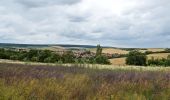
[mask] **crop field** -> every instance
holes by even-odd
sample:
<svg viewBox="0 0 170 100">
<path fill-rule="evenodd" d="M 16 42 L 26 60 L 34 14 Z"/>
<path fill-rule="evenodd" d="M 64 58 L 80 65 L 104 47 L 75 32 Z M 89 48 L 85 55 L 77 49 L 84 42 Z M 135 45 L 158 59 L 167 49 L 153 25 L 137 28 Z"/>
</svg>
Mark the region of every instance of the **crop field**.
<svg viewBox="0 0 170 100">
<path fill-rule="evenodd" d="M 121 54 L 128 54 L 129 51 L 119 49 L 109 48 L 103 48 L 103 53 L 116 54 L 114 53 Z M 94 48 L 92 49 L 90 49 L 90 51 L 95 53 L 96 51 L 96 49 Z"/>
<path fill-rule="evenodd" d="M 149 48 L 148 51 L 157 52 L 161 51 L 165 51 L 165 49 L 163 48 Z"/>
<path fill-rule="evenodd" d="M 148 55 L 148 59 L 151 59 L 153 56 L 154 59 L 158 59 L 167 58 L 168 56 L 169 54 L 170 56 L 170 53 L 155 53 L 157 54 L 152 54 Z"/>
<path fill-rule="evenodd" d="M 121 54 L 127 54 L 130 52 L 122 49 L 116 48 L 103 48 L 103 53 L 116 54 L 114 53 Z M 142 50 L 142 47 L 140 51 L 139 49 L 140 52 L 145 53 L 146 51 L 157 52 L 165 51 L 165 49 L 163 48 L 149 48 L 145 50 Z M 89 50 L 92 52 L 95 52 L 97 50 L 94 48 Z"/>
<path fill-rule="evenodd" d="M 126 65 L 126 60 L 125 62 L 126 58 L 124 57 L 122 58 L 118 58 L 110 59 L 111 64 L 114 65 Z"/>
<path fill-rule="evenodd" d="M 168 56 L 169 54 L 170 56 L 170 53 L 158 53 L 154 54 L 151 54 L 147 55 L 148 59 L 152 59 L 152 58 L 156 59 L 160 59 L 165 58 L 165 60 Z M 114 65 L 126 65 L 126 60 L 125 62 L 126 58 L 127 57 L 122 57 L 124 58 L 116 58 L 110 59 L 111 64 Z"/>
<path fill-rule="evenodd" d="M 128 67 L 124 68 L 116 67 L 112 69 L 110 65 L 109 68 L 102 68 L 106 66 L 102 65 L 101 68 L 93 66 L 85 68 L 84 66 L 78 66 L 74 65 L 68 66 L 57 65 L 59 66 L 45 65 L 14 64 L 6 63 L 0 63 L 0 100 L 59 100 L 168 100 L 170 97 L 170 68 L 162 68 L 158 67 L 156 68 L 132 67 Z"/>
</svg>

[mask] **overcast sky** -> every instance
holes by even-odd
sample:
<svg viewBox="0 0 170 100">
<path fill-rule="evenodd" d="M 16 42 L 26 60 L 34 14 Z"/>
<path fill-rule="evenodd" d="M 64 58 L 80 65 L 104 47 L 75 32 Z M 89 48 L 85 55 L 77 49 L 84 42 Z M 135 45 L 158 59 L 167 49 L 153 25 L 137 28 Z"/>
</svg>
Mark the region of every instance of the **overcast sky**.
<svg viewBox="0 0 170 100">
<path fill-rule="evenodd" d="M 106 46 L 121 47 L 170 47 L 170 0 L 0 0 L 0 43 L 16 43 L 51 44 L 85 44 L 92 45 L 101 44 Z"/>
</svg>

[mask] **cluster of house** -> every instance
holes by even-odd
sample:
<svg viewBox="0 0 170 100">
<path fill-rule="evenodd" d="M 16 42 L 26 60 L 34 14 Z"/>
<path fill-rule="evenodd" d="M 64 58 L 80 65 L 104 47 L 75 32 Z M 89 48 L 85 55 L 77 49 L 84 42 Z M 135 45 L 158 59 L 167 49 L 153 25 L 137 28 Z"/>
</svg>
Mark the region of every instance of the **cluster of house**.
<svg viewBox="0 0 170 100">
<path fill-rule="evenodd" d="M 77 50 L 73 51 L 73 53 L 74 54 L 76 58 L 88 58 L 95 57 L 96 54 L 95 53 L 84 50 Z"/>
<path fill-rule="evenodd" d="M 73 53 L 76 58 L 88 58 L 95 57 L 96 54 L 92 52 L 82 49 L 78 50 L 79 49 L 75 50 L 72 50 Z M 62 54 L 61 55 L 68 51 L 70 51 L 66 49 L 64 50 L 58 50 L 54 51 L 58 54 Z"/>
</svg>

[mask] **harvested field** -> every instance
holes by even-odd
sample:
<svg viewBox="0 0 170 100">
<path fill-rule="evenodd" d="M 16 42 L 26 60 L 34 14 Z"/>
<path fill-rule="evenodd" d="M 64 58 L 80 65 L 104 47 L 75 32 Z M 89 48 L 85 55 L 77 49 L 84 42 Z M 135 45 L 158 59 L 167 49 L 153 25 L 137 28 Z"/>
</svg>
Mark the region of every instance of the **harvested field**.
<svg viewBox="0 0 170 100">
<path fill-rule="evenodd" d="M 128 54 L 129 51 L 119 49 L 109 48 L 103 48 L 103 52 L 102 50 L 103 53 L 114 54 Z M 91 49 L 89 50 L 95 53 L 96 51 L 96 49 Z"/>
<path fill-rule="evenodd" d="M 161 48 L 150 48 L 146 51 L 158 52 L 161 51 L 165 51 L 165 49 Z"/>
<path fill-rule="evenodd" d="M 114 65 L 126 65 L 126 61 L 124 60 L 127 58 L 113 58 L 115 59 L 110 59 L 111 64 Z"/>
<path fill-rule="evenodd" d="M 168 55 L 170 55 L 170 53 L 158 53 L 156 54 L 152 54 L 148 55 L 148 59 L 151 59 L 153 56 L 154 59 L 158 59 L 167 58 Z"/>
</svg>

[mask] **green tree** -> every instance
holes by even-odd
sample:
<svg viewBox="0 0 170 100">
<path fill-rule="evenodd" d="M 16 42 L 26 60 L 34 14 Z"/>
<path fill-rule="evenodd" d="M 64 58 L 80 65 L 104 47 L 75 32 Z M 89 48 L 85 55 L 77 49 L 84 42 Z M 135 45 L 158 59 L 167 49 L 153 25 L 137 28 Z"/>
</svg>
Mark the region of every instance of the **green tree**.
<svg viewBox="0 0 170 100">
<path fill-rule="evenodd" d="M 74 59 L 75 57 L 72 51 L 68 51 L 66 52 L 62 55 L 63 64 L 64 63 L 74 63 L 76 61 Z"/>
<path fill-rule="evenodd" d="M 102 47 L 99 45 L 97 45 L 96 56 L 96 57 L 102 55 Z"/>
<path fill-rule="evenodd" d="M 126 60 L 126 64 L 130 65 L 134 65 L 145 66 L 146 64 L 146 59 L 147 59 L 146 55 L 136 50 L 129 52 L 128 56 Z"/>
<path fill-rule="evenodd" d="M 110 62 L 106 56 L 100 55 L 96 57 L 95 60 L 97 64 L 110 64 Z"/>
<path fill-rule="evenodd" d="M 28 60 L 35 61 L 35 59 L 34 58 L 38 56 L 39 52 L 40 51 L 36 50 L 33 49 L 31 50 L 28 52 L 27 51 L 27 55 L 26 59 Z"/>
<path fill-rule="evenodd" d="M 45 58 L 46 59 L 51 56 L 52 52 L 49 50 L 44 50 L 40 52 L 39 52 L 38 56 L 39 62 L 45 62 Z"/>
</svg>

